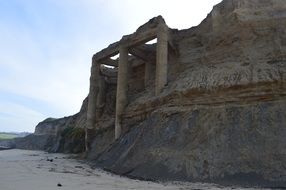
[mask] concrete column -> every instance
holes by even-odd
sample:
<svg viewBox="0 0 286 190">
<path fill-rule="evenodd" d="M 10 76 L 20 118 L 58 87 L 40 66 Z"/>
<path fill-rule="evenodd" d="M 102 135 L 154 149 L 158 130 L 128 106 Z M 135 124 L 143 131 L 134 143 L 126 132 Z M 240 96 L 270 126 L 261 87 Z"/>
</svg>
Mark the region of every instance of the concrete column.
<svg viewBox="0 0 286 190">
<path fill-rule="evenodd" d="M 104 78 L 100 73 L 97 79 L 95 79 L 99 82 L 97 82 L 99 89 L 98 96 L 97 94 L 96 107 L 96 120 L 97 120 L 101 117 L 103 110 L 105 106 L 106 94 L 106 84 Z"/>
<path fill-rule="evenodd" d="M 116 111 L 115 130 L 115 139 L 119 138 L 121 134 L 122 115 L 125 107 L 127 103 L 127 92 L 128 88 L 127 84 L 128 80 L 128 50 L 126 47 L 122 47 L 122 45 L 119 49 L 119 54 L 120 54 L 119 58 L 119 62 L 117 86 L 116 106 Z"/>
<path fill-rule="evenodd" d="M 100 73 L 100 65 L 97 61 L 93 59 L 92 62 L 91 72 L 90 83 L 90 88 L 88 98 L 87 118 L 86 127 L 86 132 L 85 141 L 86 151 L 89 151 L 92 140 L 94 136 L 94 128 L 96 116 L 96 106 L 97 96 L 99 91 L 99 87 L 97 84 L 97 79 Z"/>
<path fill-rule="evenodd" d="M 160 94 L 162 90 L 167 84 L 167 80 L 168 60 L 168 27 L 164 24 L 160 24 L 158 27 L 157 40 L 157 44 L 156 63 L 156 79 L 155 94 L 158 95 Z"/>
</svg>

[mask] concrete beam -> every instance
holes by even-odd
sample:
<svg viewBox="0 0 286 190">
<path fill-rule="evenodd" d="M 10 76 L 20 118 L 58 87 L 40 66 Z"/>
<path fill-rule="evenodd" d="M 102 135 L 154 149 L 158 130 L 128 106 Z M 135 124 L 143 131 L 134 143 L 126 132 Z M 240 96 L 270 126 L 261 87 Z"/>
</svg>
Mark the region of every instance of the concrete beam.
<svg viewBox="0 0 286 190">
<path fill-rule="evenodd" d="M 124 36 L 123 37 L 120 42 L 120 44 L 126 47 L 132 47 L 137 46 L 141 44 L 145 44 L 147 42 L 156 38 L 157 34 L 157 29 L 155 28 L 153 28 L 146 31 L 138 32 L 136 32 L 130 35 Z"/>
<path fill-rule="evenodd" d="M 138 47 L 130 48 L 129 50 L 130 54 L 131 54 L 136 57 L 150 63 L 155 62 L 156 58 L 155 52 L 147 51 L 143 48 L 140 46 Z"/>
<path fill-rule="evenodd" d="M 102 61 L 104 59 L 109 58 L 118 54 L 119 52 L 119 42 L 116 42 L 110 45 L 106 48 L 95 54 L 95 55 L 92 57 L 98 61 Z"/>
<path fill-rule="evenodd" d="M 108 58 L 101 61 L 101 63 L 105 65 L 116 67 L 118 67 L 118 60 L 114 60 L 110 58 Z"/>
<path fill-rule="evenodd" d="M 143 32 L 131 34 L 132 35 L 123 36 L 123 38 L 118 42 L 116 42 L 112 44 L 106 48 L 102 50 L 94 55 L 94 58 L 99 61 L 103 61 L 104 63 L 104 59 L 109 58 L 118 54 L 119 52 L 119 44 L 122 46 L 129 47 L 133 47 L 138 45 L 143 44 L 147 42 L 156 38 L 157 33 L 157 29 L 155 27 L 154 29 L 148 30 Z"/>
<path fill-rule="evenodd" d="M 158 16 L 149 20 L 148 22 L 138 28 L 135 33 L 129 35 L 123 36 L 121 40 L 110 45 L 106 48 L 95 54 L 94 57 L 96 60 L 101 61 L 104 59 L 114 56 L 119 53 L 119 46 L 129 47 L 133 47 L 147 42 L 156 38 L 157 34 L 157 27 L 160 25 L 164 25 L 166 26 L 165 22 L 162 16 Z"/>
</svg>

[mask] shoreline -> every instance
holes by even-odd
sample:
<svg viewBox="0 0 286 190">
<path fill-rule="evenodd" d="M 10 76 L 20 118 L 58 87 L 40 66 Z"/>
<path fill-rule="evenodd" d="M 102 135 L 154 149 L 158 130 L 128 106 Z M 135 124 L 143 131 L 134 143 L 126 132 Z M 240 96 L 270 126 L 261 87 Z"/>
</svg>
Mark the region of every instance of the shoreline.
<svg viewBox="0 0 286 190">
<path fill-rule="evenodd" d="M 0 151 L 9 150 L 14 149 L 9 147 L 0 146 Z"/>
<path fill-rule="evenodd" d="M 166 182 L 166 183 L 133 179 L 128 178 L 124 176 L 119 176 L 100 169 L 94 169 L 85 162 L 74 158 L 77 156 L 69 154 L 53 153 L 49 153 L 41 151 L 11 149 L 9 150 L 4 150 L 0 151 L 0 169 L 1 189 L 10 190 L 26 189 L 33 190 L 39 189 L 43 190 L 64 189 L 72 190 L 111 189 L 139 189 L 170 190 L 199 189 L 203 190 L 206 189 L 218 190 L 223 189 L 257 189 L 255 188 L 223 187 L 214 184 L 202 183 L 176 182 Z"/>
</svg>

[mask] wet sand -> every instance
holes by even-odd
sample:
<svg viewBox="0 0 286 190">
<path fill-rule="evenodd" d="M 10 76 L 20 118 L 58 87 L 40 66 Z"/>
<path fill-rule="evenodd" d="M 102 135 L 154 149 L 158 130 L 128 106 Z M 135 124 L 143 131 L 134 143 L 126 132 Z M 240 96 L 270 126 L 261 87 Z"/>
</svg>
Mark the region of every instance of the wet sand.
<svg viewBox="0 0 286 190">
<path fill-rule="evenodd" d="M 223 189 L 243 189 L 245 188 L 226 187 L 222 187 L 212 184 L 190 183 L 181 183 L 177 182 L 169 183 L 157 183 L 145 181 L 135 180 L 124 177 L 117 176 L 98 169 L 93 169 L 84 163 L 74 159 L 72 159 L 70 155 L 60 154 L 51 154 L 40 151 L 34 151 L 11 149 L 13 150 L 6 150 L 0 151 L 0 190 L 52 190 L 56 189 L 69 190 L 119 190 L 131 189 L 168 190 L 201 189 L 210 189 L 214 190 Z"/>
</svg>

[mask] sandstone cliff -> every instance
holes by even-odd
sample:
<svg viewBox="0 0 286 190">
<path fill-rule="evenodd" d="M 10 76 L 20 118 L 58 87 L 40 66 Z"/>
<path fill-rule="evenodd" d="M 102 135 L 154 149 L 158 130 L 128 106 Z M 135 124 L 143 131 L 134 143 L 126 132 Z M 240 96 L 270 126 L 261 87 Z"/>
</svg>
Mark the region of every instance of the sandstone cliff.
<svg viewBox="0 0 286 190">
<path fill-rule="evenodd" d="M 151 179 L 173 180 L 208 181 L 230 184 L 237 183 L 245 185 L 280 186 L 286 187 L 286 48 L 286 2 L 282 0 L 225 0 L 218 4 L 200 25 L 186 30 L 172 30 L 177 51 L 176 56 L 171 58 L 168 71 L 168 83 L 160 96 L 156 96 L 150 91 L 142 89 L 142 73 L 139 67 L 135 68 L 129 84 L 135 88 L 130 88 L 130 101 L 123 115 L 123 134 L 118 140 L 114 141 L 114 118 L 116 83 L 109 82 L 107 87 L 106 104 L 98 122 L 91 150 L 87 157 L 94 161 L 95 165 L 120 174 Z M 57 130 L 62 127 L 54 127 L 53 121 L 45 121 L 37 129 L 35 135 L 45 133 L 58 135 Z M 72 116 L 73 123 L 69 127 L 84 127 L 85 123 L 84 119 L 77 123 L 79 117 L 84 117 L 87 109 L 82 109 L 79 116 Z M 56 125 L 65 126 L 70 122 L 66 120 L 61 124 L 61 120 L 57 120 Z M 150 45 L 150 52 L 154 48 Z"/>
</svg>

